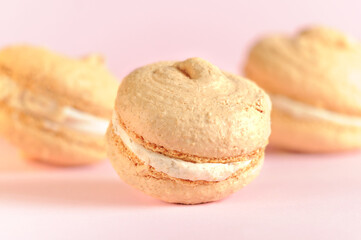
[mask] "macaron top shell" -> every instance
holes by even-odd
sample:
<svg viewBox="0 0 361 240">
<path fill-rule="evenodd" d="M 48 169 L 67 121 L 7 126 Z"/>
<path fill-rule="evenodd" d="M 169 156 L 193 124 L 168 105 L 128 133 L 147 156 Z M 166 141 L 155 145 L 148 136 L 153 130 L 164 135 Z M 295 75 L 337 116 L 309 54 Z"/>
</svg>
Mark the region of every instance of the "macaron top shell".
<svg viewBox="0 0 361 240">
<path fill-rule="evenodd" d="M 14 81 L 18 87 L 25 89 L 35 95 L 40 95 L 44 98 L 48 98 L 55 101 L 60 105 L 70 106 L 82 111 L 88 112 L 100 117 L 110 117 L 118 85 L 117 81 L 108 71 L 100 58 L 94 55 L 83 59 L 74 59 L 58 54 L 56 54 L 44 48 L 23 45 L 21 46 L 10 46 L 0 51 L 0 75 L 4 75 Z"/>
<path fill-rule="evenodd" d="M 269 98 L 257 85 L 246 79 L 222 71 L 210 63 L 200 58 L 192 58 L 181 62 L 161 62 L 145 66 L 137 69 L 126 77 L 119 88 L 115 108 L 115 112 L 124 124 L 127 130 L 135 133 L 140 136 L 146 141 L 168 149 L 196 156 L 213 158 L 217 158 L 238 156 L 265 147 L 270 131 L 270 121 L 269 116 L 271 105 Z"/>
<path fill-rule="evenodd" d="M 323 27 L 313 27 L 300 32 L 295 36 L 275 35 L 266 37 L 260 40 L 251 50 L 248 62 L 245 68 L 246 76 L 254 80 L 263 88 L 271 94 L 279 94 L 318 107 L 345 114 L 361 116 L 361 47 L 360 43 L 349 37 L 337 31 Z"/>
</svg>

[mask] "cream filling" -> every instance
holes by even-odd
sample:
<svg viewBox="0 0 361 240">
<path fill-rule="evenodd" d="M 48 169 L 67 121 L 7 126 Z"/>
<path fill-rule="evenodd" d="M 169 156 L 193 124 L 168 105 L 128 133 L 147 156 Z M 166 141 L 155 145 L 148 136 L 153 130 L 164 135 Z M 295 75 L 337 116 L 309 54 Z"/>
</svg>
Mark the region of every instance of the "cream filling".
<svg viewBox="0 0 361 240">
<path fill-rule="evenodd" d="M 157 171 L 162 172 L 170 176 L 177 178 L 195 181 L 197 180 L 212 181 L 218 181 L 225 180 L 234 173 L 239 170 L 246 167 L 250 164 L 251 160 L 239 162 L 222 164 L 224 163 L 196 163 L 188 162 L 178 159 L 173 158 L 148 150 L 141 145 L 133 141 L 118 123 L 119 122 L 116 112 L 113 115 L 113 127 L 115 132 L 121 139 L 124 145 L 142 161 L 146 164 L 152 166 Z"/>
<path fill-rule="evenodd" d="M 59 129 L 59 128 L 63 127 L 75 130 L 92 134 L 101 135 L 105 135 L 109 122 L 108 120 L 102 118 L 96 117 L 92 115 L 78 110 L 74 108 L 69 107 L 65 107 L 63 110 L 64 119 L 60 122 L 45 120 L 47 126 L 55 130 Z"/>
<path fill-rule="evenodd" d="M 44 126 L 54 131 L 57 131 L 62 128 L 66 128 L 95 135 L 105 135 L 109 122 L 107 119 L 100 118 L 73 108 L 59 105 L 51 99 L 31 93 L 30 91 L 23 90 L 17 87 L 15 83 L 5 76 L 0 76 L 0 82 L 3 86 L 0 89 L 0 100 L 5 101 L 11 107 L 35 116 L 39 116 Z"/>
<path fill-rule="evenodd" d="M 346 125 L 350 126 L 361 127 L 361 117 L 355 117 L 342 114 L 324 109 L 314 107 L 310 105 L 297 101 L 291 99 L 280 95 L 269 94 L 272 102 L 273 106 L 289 114 L 294 117 L 298 118 L 314 120 L 321 120 L 331 122 L 342 125 Z"/>
</svg>

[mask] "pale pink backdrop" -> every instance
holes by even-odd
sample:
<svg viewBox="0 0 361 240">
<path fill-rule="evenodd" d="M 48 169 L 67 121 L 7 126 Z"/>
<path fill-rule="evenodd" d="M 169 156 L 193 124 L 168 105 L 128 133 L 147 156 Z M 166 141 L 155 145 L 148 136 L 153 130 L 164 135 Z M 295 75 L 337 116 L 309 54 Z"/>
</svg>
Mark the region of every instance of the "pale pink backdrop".
<svg viewBox="0 0 361 240">
<path fill-rule="evenodd" d="M 260 177 L 244 189 L 221 202 L 196 206 L 186 206 L 165 204 L 144 195 L 126 185 L 119 180 L 107 161 L 95 166 L 67 169 L 61 169 L 25 161 L 16 153 L 15 149 L 0 140 L 0 239 L 176 239 L 361 239 L 361 152 L 354 152 L 342 154 L 312 155 L 268 151 L 264 168 Z M 95 52 L 104 54 L 111 69 L 120 79 L 136 67 L 159 60 L 179 60 L 194 56 L 204 57 L 227 71 L 237 72 L 247 53 L 247 49 L 258 36 L 274 31 L 291 33 L 303 26 L 315 23 L 334 26 L 361 39 L 361 3 L 357 1 L 308 0 L 300 1 L 211 1 L 186 0 L 182 1 L 75 1 L 71 0 L 55 1 L 0 0 L 0 47 L 16 43 L 29 43 L 47 46 L 55 50 L 74 56 Z"/>
</svg>

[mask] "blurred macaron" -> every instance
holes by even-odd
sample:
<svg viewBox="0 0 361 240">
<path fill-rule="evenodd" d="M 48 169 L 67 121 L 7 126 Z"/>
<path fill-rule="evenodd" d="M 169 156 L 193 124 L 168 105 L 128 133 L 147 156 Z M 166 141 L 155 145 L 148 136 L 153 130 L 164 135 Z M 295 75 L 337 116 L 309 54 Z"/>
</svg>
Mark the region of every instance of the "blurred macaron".
<svg viewBox="0 0 361 240">
<path fill-rule="evenodd" d="M 305 29 L 294 36 L 279 34 L 270 35 L 259 40 L 251 49 L 245 67 L 245 75 L 267 91 L 270 96 L 273 105 L 272 114 L 272 133 L 270 139 L 270 144 L 277 147 L 302 152 L 331 152 L 349 150 L 361 148 L 361 45 L 353 38 L 333 29 L 318 26 Z"/>
<path fill-rule="evenodd" d="M 44 162 L 61 165 L 77 165 L 93 163 L 106 158 L 105 135 L 106 129 L 111 115 L 118 85 L 117 81 L 106 68 L 101 57 L 96 55 L 91 55 L 81 59 L 75 59 L 55 53 L 45 48 L 22 45 L 6 47 L 0 51 L 0 134 L 20 149 L 24 156 Z"/>
</svg>

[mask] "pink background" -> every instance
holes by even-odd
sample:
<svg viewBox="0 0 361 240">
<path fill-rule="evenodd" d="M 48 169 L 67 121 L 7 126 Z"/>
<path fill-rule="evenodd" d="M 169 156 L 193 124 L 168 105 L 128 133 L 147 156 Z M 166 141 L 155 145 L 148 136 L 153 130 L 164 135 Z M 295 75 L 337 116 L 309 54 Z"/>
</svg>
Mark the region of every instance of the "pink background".
<svg viewBox="0 0 361 240">
<path fill-rule="evenodd" d="M 244 189 L 221 202 L 196 206 L 186 206 L 166 204 L 145 196 L 121 182 L 107 161 L 94 166 L 64 169 L 29 162 L 21 159 L 13 148 L 0 140 L 0 239 L 62 239 L 66 237 L 70 239 L 128 239 L 132 238 L 163 239 L 276 239 L 361 239 L 361 152 L 339 154 L 317 155 L 286 153 L 268 150 L 262 175 Z M 327 24 L 341 29 L 361 39 L 361 4 L 356 1 L 307 0 L 301 1 L 194 1 L 91 1 L 28 1 L 10 0 L 0 4 L 0 46 L 22 42 L 44 45 L 64 53 L 75 56 L 98 51 L 106 56 L 110 68 L 120 79 L 136 67 L 159 60 L 183 59 L 193 56 L 201 56 L 228 71 L 237 72 L 247 53 L 247 49 L 258 36 L 273 31 L 293 32 L 300 27 L 314 23 Z"/>
</svg>

